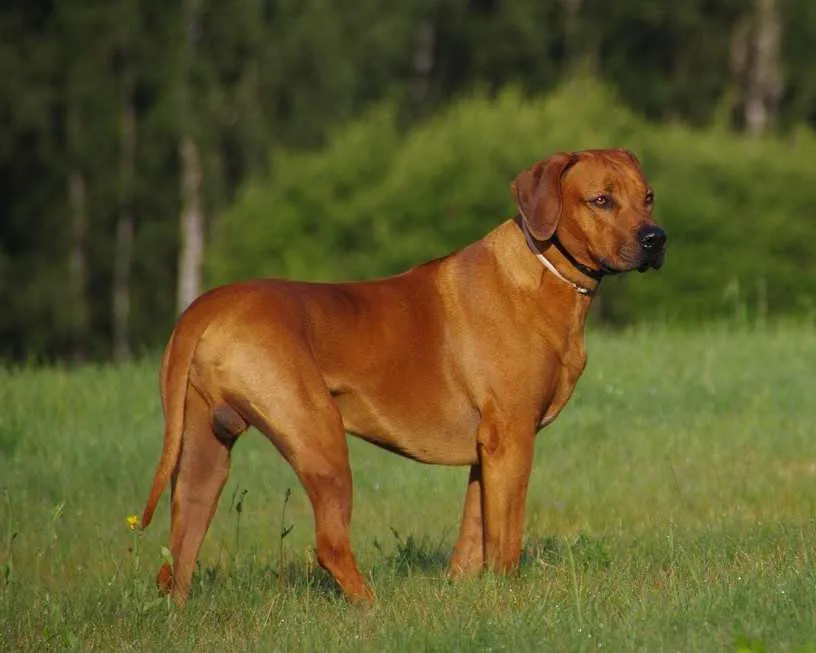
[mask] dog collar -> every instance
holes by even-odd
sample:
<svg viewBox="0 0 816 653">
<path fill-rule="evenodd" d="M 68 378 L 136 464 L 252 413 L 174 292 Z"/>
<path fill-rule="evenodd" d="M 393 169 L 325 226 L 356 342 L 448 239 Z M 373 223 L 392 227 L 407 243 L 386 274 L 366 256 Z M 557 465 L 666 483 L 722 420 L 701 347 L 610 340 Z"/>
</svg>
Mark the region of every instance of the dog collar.
<svg viewBox="0 0 816 653">
<path fill-rule="evenodd" d="M 597 288 L 590 288 L 579 284 L 565 277 L 555 266 L 539 249 L 528 230 L 522 216 L 520 223 L 528 245 L 535 255 L 538 260 L 555 276 L 563 282 L 571 286 L 581 295 L 591 297 L 595 294 Z M 576 261 L 566 250 L 554 234 L 552 235 L 551 241 L 567 260 L 579 270 L 591 278 L 600 282 L 604 272 L 592 270 Z"/>
<path fill-rule="evenodd" d="M 556 248 L 567 260 L 571 265 L 588 277 L 599 282 L 604 277 L 605 273 L 604 271 L 591 268 L 578 261 L 564 246 L 558 237 L 556 233 L 553 233 L 550 239 L 550 241 Z"/>
</svg>

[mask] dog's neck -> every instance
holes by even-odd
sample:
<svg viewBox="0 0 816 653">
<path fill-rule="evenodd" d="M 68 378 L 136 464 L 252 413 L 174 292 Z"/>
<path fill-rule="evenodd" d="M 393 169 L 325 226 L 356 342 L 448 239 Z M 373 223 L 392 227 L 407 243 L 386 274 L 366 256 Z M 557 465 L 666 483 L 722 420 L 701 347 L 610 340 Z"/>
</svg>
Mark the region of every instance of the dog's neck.
<svg viewBox="0 0 816 653">
<path fill-rule="evenodd" d="M 528 247 L 549 272 L 562 282 L 570 286 L 580 295 L 587 297 L 593 297 L 600 284 L 600 279 L 591 277 L 582 270 L 578 269 L 560 249 L 554 246 L 547 248 L 548 256 L 541 250 L 529 230 L 523 218 L 517 216 L 516 221 L 524 235 Z M 570 278 L 558 268 L 572 269 L 591 280 L 589 283 L 580 283 Z M 558 260 L 558 265 L 550 258 Z"/>
</svg>

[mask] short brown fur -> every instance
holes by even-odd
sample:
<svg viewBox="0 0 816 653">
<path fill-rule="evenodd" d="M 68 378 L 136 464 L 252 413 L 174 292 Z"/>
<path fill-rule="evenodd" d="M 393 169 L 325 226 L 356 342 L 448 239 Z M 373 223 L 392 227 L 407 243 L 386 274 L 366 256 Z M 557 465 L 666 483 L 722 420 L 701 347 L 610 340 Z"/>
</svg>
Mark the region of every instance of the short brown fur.
<svg viewBox="0 0 816 653">
<path fill-rule="evenodd" d="M 582 332 L 592 297 L 577 293 L 572 283 L 593 289 L 596 284 L 546 241 L 555 233 L 574 258 L 589 267 L 624 271 L 660 264 L 637 243 L 639 230 L 654 225 L 646 182 L 635 157 L 624 150 L 592 150 L 570 154 L 558 153 L 518 175 L 512 187 L 520 213 L 463 250 L 391 278 L 357 283 L 318 284 L 268 279 L 225 285 L 203 295 L 180 317 L 165 353 L 161 371 L 161 392 L 166 421 L 163 450 L 143 518 L 145 528 L 168 481 L 171 485 L 171 549 L 173 564 L 163 566 L 156 581 L 181 604 L 185 603 L 198 552 L 226 481 L 232 445 L 251 424 L 267 436 L 297 473 L 313 505 L 318 559 L 350 599 L 368 601 L 374 597 L 356 564 L 350 543 L 352 484 L 346 440 L 347 431 L 402 455 L 427 463 L 470 466 L 463 516 L 450 567 L 452 577 L 475 574 L 485 567 L 504 572 L 515 568 L 520 557 L 526 493 L 537 429 L 553 420 L 568 401 L 587 361 Z M 541 264 L 524 235 L 525 228 L 539 241 L 534 244 L 570 283 L 558 278 Z M 600 192 L 613 196 L 615 207 L 602 211 L 593 207 L 592 198 Z"/>
</svg>

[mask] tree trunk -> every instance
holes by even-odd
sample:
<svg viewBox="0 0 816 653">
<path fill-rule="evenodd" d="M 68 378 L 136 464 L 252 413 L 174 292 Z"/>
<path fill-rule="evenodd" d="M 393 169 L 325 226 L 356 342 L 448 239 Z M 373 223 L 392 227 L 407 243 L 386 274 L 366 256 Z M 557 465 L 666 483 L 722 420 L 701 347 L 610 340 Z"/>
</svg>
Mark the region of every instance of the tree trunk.
<svg viewBox="0 0 816 653">
<path fill-rule="evenodd" d="M 129 357 L 131 353 L 130 332 L 131 297 L 131 273 L 133 253 L 134 225 L 133 200 L 135 169 L 136 129 L 136 110 L 134 104 L 134 72 L 131 57 L 130 29 L 127 21 L 132 19 L 133 14 L 127 0 L 123 0 L 123 37 L 120 43 L 122 64 L 121 76 L 122 82 L 121 88 L 119 162 L 120 190 L 119 213 L 116 232 L 114 276 L 113 281 L 113 352 L 115 360 L 120 361 Z"/>
<path fill-rule="evenodd" d="M 185 134 L 182 138 L 180 149 L 180 156 L 182 164 L 182 201 L 181 224 L 181 246 L 179 264 L 178 309 L 180 313 L 200 294 L 204 248 L 204 238 L 205 222 L 201 204 L 201 191 L 202 179 L 201 162 L 198 148 L 190 134 Z"/>
<path fill-rule="evenodd" d="M 180 220 L 181 238 L 179 258 L 177 304 L 178 311 L 182 312 L 201 292 L 205 223 L 202 199 L 202 166 L 200 150 L 195 138 L 195 121 L 190 80 L 196 45 L 200 31 L 200 0 L 186 0 L 184 4 L 183 26 L 184 34 L 181 55 L 181 67 L 179 79 L 179 104 L 180 136 L 179 151 L 181 167 L 181 195 L 182 203 Z"/>
<path fill-rule="evenodd" d="M 263 76 L 261 70 L 266 30 L 265 18 L 261 2 L 246 2 L 245 44 L 246 52 L 244 56 L 243 89 L 244 98 L 241 109 L 244 113 L 243 121 L 245 128 L 243 136 L 244 162 L 246 166 L 246 174 L 251 178 L 260 173 L 266 168 L 268 155 L 267 148 L 268 139 L 266 134 L 261 89 Z M 235 179 L 227 179 L 227 188 L 232 189 L 235 183 Z"/>
<path fill-rule="evenodd" d="M 413 82 L 411 88 L 411 98 L 415 115 L 423 115 L 426 111 L 431 89 L 431 74 L 433 70 L 436 41 L 436 33 L 433 18 L 425 15 L 421 20 L 417 28 L 415 39 L 415 45 L 412 64 L 413 72 Z"/>
<path fill-rule="evenodd" d="M 738 130 L 744 129 L 745 117 L 745 81 L 748 76 L 750 42 L 751 38 L 751 18 L 747 15 L 741 15 L 732 27 L 729 60 L 729 65 L 731 76 L 729 84 L 726 90 L 730 124 Z"/>
<path fill-rule="evenodd" d="M 781 27 L 775 0 L 757 0 L 755 15 L 752 47 L 753 51 L 753 64 L 748 82 L 745 105 L 745 122 L 748 133 L 752 135 L 764 134 L 775 122 L 782 88 L 780 58 L 780 39 Z"/>
<path fill-rule="evenodd" d="M 131 271 L 133 252 L 134 225 L 133 204 L 133 191 L 135 168 L 136 118 L 132 94 L 132 78 L 126 74 L 122 99 L 120 126 L 120 211 L 117 223 L 115 253 L 113 302 L 113 331 L 114 357 L 118 362 L 130 356 Z"/>
<path fill-rule="evenodd" d="M 72 314 L 70 318 L 70 356 L 76 361 L 83 361 L 87 356 L 90 311 L 87 290 L 87 255 L 86 246 L 88 227 L 87 193 L 85 177 L 81 165 L 81 154 L 82 130 L 78 98 L 71 85 L 66 84 L 66 131 L 67 155 L 71 165 L 67 180 L 67 196 L 70 215 L 71 235 L 68 265 L 68 290 Z"/>
<path fill-rule="evenodd" d="M 89 312 L 87 292 L 87 269 L 86 242 L 88 226 L 87 211 L 87 196 L 84 176 L 77 166 L 71 170 L 68 180 L 68 195 L 71 219 L 71 245 L 69 257 L 69 290 L 73 314 L 71 322 L 72 331 L 71 338 L 71 355 L 75 361 L 85 360 L 87 355 L 89 320 Z"/>
<path fill-rule="evenodd" d="M 564 70 L 568 73 L 574 72 L 579 66 L 582 53 L 579 31 L 580 23 L 579 23 L 582 0 L 561 0 L 565 15 L 564 26 L 565 62 Z"/>
</svg>

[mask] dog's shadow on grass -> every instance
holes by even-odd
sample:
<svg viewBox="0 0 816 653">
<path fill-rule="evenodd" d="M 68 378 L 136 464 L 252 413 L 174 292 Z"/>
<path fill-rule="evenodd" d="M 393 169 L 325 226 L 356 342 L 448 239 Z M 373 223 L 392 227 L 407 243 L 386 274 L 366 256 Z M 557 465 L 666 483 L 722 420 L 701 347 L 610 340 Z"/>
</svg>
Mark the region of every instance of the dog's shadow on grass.
<svg viewBox="0 0 816 653">
<path fill-rule="evenodd" d="M 237 591 L 244 595 L 256 591 L 263 592 L 279 590 L 328 598 L 341 598 L 342 594 L 331 576 L 316 564 L 316 558 L 289 559 L 285 556 L 282 564 L 280 560 L 257 565 L 243 560 L 239 556 L 228 566 L 197 567 L 191 587 L 191 595 L 207 595 L 220 592 Z M 451 555 L 452 545 L 445 542 L 445 537 L 434 539 L 426 536 L 418 537 L 411 534 L 404 538 L 393 528 L 394 541 L 385 545 L 376 540 L 372 543 L 377 553 L 373 565 L 367 570 L 362 568 L 363 574 L 376 578 L 385 576 L 403 578 L 416 574 L 444 576 Z"/>
<path fill-rule="evenodd" d="M 215 590 L 232 587 L 243 593 L 254 590 L 264 592 L 277 588 L 284 588 L 297 594 L 307 593 L 328 598 L 341 598 L 342 594 L 331 576 L 314 563 L 290 560 L 283 563 L 245 566 L 240 563 L 231 571 L 219 566 L 197 570 L 192 589 L 193 593 L 209 594 Z M 405 579 L 415 574 L 445 577 L 454 544 L 444 535 L 438 538 L 410 535 L 403 537 L 393 528 L 394 544 L 386 547 L 376 540 L 372 544 L 379 554 L 369 572 L 375 578 L 385 576 Z M 582 534 L 574 538 L 548 536 L 528 538 L 523 549 L 518 572 L 523 575 L 543 566 L 574 566 L 585 569 L 589 568 L 604 569 L 610 567 L 611 559 L 608 545 L 604 539 Z"/>
<path fill-rule="evenodd" d="M 530 537 L 526 540 L 519 563 L 519 570 L 522 574 L 531 569 L 546 565 L 550 566 L 573 565 L 583 568 L 607 568 L 611 562 L 609 547 L 605 539 L 584 534 L 580 534 L 574 538 L 551 536 Z M 411 535 L 403 539 L 396 530 L 392 529 L 397 543 L 394 551 L 386 552 L 375 540 L 375 547 L 382 555 L 382 559 L 375 567 L 390 570 L 399 575 L 407 575 L 415 571 L 444 574 L 447 569 L 453 548 L 453 542 L 449 543 L 445 537 L 436 540 L 429 537 L 415 537 Z"/>
<path fill-rule="evenodd" d="M 375 539 L 373 544 L 379 555 L 374 567 L 374 573 L 382 572 L 397 576 L 408 576 L 417 572 L 428 574 L 438 573 L 443 574 L 447 566 L 451 555 L 452 545 L 447 542 L 446 533 L 437 538 L 409 535 L 403 538 L 399 532 L 392 527 L 391 531 L 394 537 L 394 544 L 387 548 Z"/>
<path fill-rule="evenodd" d="M 203 568 L 198 566 L 191 585 L 191 596 L 236 592 L 242 596 L 250 595 L 254 593 L 285 592 L 299 595 L 308 593 L 329 598 L 340 598 L 342 594 L 331 576 L 316 565 L 311 565 L 304 561 L 288 561 L 283 564 L 271 563 L 261 565 L 237 563 L 227 568 L 221 565 Z"/>
</svg>

